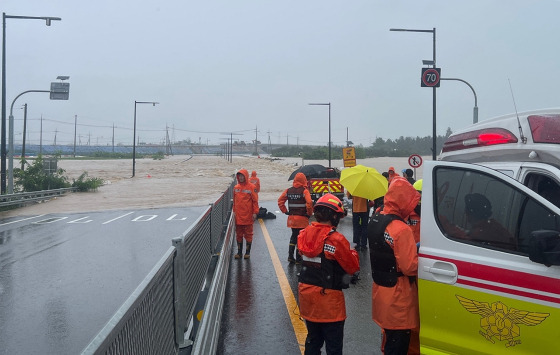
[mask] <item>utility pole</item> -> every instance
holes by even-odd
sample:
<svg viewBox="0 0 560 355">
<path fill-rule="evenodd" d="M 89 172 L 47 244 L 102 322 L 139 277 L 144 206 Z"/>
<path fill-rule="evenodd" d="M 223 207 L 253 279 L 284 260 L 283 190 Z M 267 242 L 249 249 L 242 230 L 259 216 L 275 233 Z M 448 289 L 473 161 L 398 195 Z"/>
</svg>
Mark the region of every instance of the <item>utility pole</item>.
<svg viewBox="0 0 560 355">
<path fill-rule="evenodd" d="M 256 125 L 255 132 L 255 155 L 258 155 L 257 140 L 258 139 L 257 132 L 257 127 Z"/>
<path fill-rule="evenodd" d="M 76 155 L 76 142 L 77 126 L 77 115 L 75 115 L 75 126 L 74 139 L 74 143 L 73 156 L 75 159 Z"/>
<path fill-rule="evenodd" d="M 40 149 L 39 154 L 42 155 L 42 145 L 43 129 L 43 117 L 41 114 L 40 127 Z"/>
<path fill-rule="evenodd" d="M 271 134 L 270 130 L 266 133 L 268 133 L 268 154 L 271 155 L 271 145 L 270 132 Z"/>
<path fill-rule="evenodd" d="M 24 106 L 24 119 L 23 138 L 22 150 L 21 163 L 21 169 L 23 172 L 24 168 L 25 156 L 26 134 L 26 130 L 27 112 L 27 102 Z"/>
</svg>

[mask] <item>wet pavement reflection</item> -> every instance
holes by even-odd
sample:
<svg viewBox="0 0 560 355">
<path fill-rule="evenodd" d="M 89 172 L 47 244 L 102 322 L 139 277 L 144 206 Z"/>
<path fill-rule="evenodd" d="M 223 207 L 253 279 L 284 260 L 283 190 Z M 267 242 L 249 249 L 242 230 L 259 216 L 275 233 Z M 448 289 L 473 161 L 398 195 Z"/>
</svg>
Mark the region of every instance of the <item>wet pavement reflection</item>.
<svg viewBox="0 0 560 355">
<path fill-rule="evenodd" d="M 301 354 L 288 312 L 297 312 L 297 309 L 287 310 L 260 224 L 255 222 L 254 228 L 255 232 L 250 260 L 232 258 L 222 319 L 222 324 L 218 349 L 218 354 L 277 354 L 281 353 L 292 354 Z M 345 291 L 347 313 L 348 317 L 345 324 L 344 352 L 350 354 L 380 354 L 381 335 L 380 330 L 371 319 L 371 288 L 372 282 L 369 261 L 369 250 L 359 252 L 361 269 L 360 280 Z M 301 266 L 287 263 L 289 238 L 292 231 L 286 226 L 286 216 L 278 212 L 277 219 L 265 220 L 265 226 L 272 240 L 293 293 L 297 301 L 297 275 Z M 352 217 L 342 219 L 339 229 L 348 239 L 352 240 Z M 276 202 L 266 201 L 259 204 L 271 211 L 278 211 Z M 235 247 L 232 252 L 237 252 Z"/>
</svg>

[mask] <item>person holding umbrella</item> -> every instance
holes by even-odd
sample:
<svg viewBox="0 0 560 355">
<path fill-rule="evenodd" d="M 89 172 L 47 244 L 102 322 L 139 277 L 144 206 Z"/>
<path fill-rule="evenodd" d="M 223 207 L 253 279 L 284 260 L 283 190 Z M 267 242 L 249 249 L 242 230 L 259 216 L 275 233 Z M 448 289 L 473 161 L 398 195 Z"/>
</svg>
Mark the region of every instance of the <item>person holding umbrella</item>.
<svg viewBox="0 0 560 355">
<path fill-rule="evenodd" d="M 353 196 L 348 190 L 346 192 L 348 199 L 352 199 L 352 212 L 353 234 L 353 242 L 356 244 L 354 248 L 358 251 L 367 249 L 367 228 L 369 217 L 369 203 L 368 199 L 361 197 L 357 196 Z"/>
</svg>

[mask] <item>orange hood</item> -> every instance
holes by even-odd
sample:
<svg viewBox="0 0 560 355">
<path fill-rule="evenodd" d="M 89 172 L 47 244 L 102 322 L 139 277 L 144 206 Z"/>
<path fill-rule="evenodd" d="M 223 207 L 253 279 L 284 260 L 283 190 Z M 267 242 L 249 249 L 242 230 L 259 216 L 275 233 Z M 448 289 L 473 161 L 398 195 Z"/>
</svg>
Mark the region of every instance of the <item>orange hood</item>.
<svg viewBox="0 0 560 355">
<path fill-rule="evenodd" d="M 308 182 L 306 177 L 303 173 L 299 172 L 300 173 L 297 173 L 293 181 L 293 187 L 295 188 L 302 187 L 307 187 Z"/>
<path fill-rule="evenodd" d="M 252 171 L 251 173 L 251 177 L 256 177 L 257 176 L 257 172 L 256 171 Z"/>
<path fill-rule="evenodd" d="M 333 228 L 332 226 L 315 222 L 312 222 L 311 226 L 308 227 L 301 231 L 298 237 L 298 248 L 300 252 L 304 255 L 308 257 L 315 257 L 319 255 L 323 250 L 324 241 L 327 237 L 329 233 Z"/>
<path fill-rule="evenodd" d="M 387 214 L 394 214 L 404 219 L 409 216 L 417 205 L 420 199 L 420 195 L 416 189 L 404 178 L 400 177 L 395 177 L 392 181 L 384 198 L 384 207 L 383 212 Z"/>
<path fill-rule="evenodd" d="M 248 183 L 249 181 L 249 174 L 247 170 L 246 169 L 242 169 L 237 172 L 236 176 L 238 183 L 243 184 Z M 245 177 L 245 182 L 241 183 L 239 180 L 238 175 L 241 174 Z"/>
</svg>

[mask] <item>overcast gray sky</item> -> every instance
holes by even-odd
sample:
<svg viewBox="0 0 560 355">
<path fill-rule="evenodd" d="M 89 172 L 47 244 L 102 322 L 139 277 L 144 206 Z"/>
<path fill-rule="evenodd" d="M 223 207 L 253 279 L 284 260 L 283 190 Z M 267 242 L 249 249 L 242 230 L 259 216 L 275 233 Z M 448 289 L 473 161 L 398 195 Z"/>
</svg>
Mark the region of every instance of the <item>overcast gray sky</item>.
<svg viewBox="0 0 560 355">
<path fill-rule="evenodd" d="M 307 103 L 331 102 L 332 138 L 333 144 L 345 144 L 347 131 L 354 144 L 369 145 L 376 137 L 427 136 L 432 133 L 432 89 L 420 87 L 422 60 L 432 60 L 432 33 L 389 32 L 389 28 L 436 29 L 436 61 L 444 78 L 458 78 L 468 81 L 478 94 L 479 120 L 514 112 L 510 81 L 519 111 L 559 107 L 560 66 L 559 62 L 560 2 L 552 0 L 413 0 L 302 0 L 295 1 L 241 0 L 236 1 L 138 0 L 2 0 L 0 10 L 8 15 L 62 17 L 49 28 L 40 20 L 6 19 L 7 112 L 15 96 L 26 90 L 47 90 L 58 75 L 70 75 L 70 101 L 50 101 L 47 93 L 28 93 L 19 98 L 14 107 L 16 142 L 21 141 L 23 128 L 23 104 L 28 103 L 28 142 L 39 143 L 40 117 L 43 121 L 43 143 L 52 143 L 56 134 L 57 144 L 73 144 L 76 115 L 78 140 L 83 144 L 110 144 L 115 125 L 115 143 L 133 144 L 134 101 L 158 101 L 159 106 L 137 105 L 137 129 L 141 141 L 161 142 L 167 134 L 174 141 L 186 139 L 217 144 L 225 141 L 225 132 L 240 132 L 237 138 L 247 141 L 254 139 L 256 127 L 260 142 L 326 145 L 328 140 L 328 107 L 311 106 Z M 460 129 L 472 122 L 474 95 L 466 84 L 456 81 L 444 81 L 437 90 L 437 133 L 444 134 L 447 128 Z"/>
</svg>

